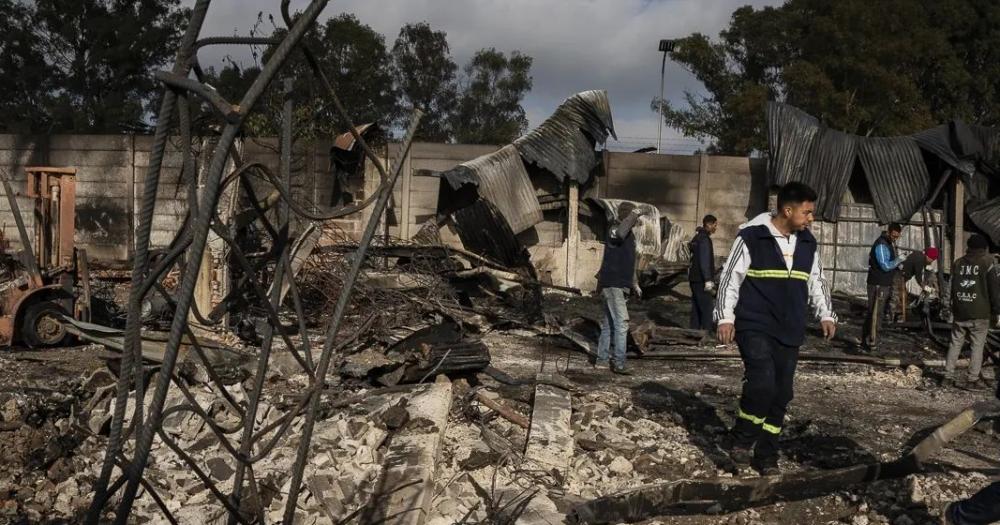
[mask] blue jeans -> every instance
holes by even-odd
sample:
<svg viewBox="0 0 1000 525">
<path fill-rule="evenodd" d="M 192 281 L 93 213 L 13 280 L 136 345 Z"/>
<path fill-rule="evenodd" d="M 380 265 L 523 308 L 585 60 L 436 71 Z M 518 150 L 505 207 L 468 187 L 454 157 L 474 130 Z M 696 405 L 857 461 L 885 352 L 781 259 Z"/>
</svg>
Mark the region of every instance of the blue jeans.
<svg viewBox="0 0 1000 525">
<path fill-rule="evenodd" d="M 605 363 L 609 362 L 609 351 L 613 345 L 613 352 L 610 356 L 611 362 L 618 366 L 624 366 L 626 349 L 629 317 L 626 301 L 626 295 L 629 291 L 624 288 L 609 287 L 602 289 L 601 293 L 603 300 L 603 312 L 600 323 L 601 331 L 598 343 L 597 363 Z"/>
</svg>

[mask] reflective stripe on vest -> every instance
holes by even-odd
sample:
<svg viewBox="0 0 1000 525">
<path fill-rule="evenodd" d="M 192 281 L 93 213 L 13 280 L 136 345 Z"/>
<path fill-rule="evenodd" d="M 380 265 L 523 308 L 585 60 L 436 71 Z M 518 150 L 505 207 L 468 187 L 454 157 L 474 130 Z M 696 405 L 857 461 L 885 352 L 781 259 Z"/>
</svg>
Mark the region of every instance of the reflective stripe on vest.
<svg viewBox="0 0 1000 525">
<path fill-rule="evenodd" d="M 747 269 L 746 277 L 753 278 L 788 279 L 794 279 L 808 281 L 810 276 L 809 273 L 796 270 L 788 270 L 784 269 L 778 270 L 763 270 Z"/>
</svg>

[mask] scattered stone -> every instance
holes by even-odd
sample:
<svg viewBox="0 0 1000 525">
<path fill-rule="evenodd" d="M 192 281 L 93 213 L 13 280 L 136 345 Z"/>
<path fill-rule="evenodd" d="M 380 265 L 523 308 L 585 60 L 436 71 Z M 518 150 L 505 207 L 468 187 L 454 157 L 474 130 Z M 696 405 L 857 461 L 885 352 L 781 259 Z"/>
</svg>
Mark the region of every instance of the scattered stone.
<svg viewBox="0 0 1000 525">
<path fill-rule="evenodd" d="M 616 456 L 608 466 L 609 470 L 614 473 L 620 475 L 626 475 L 631 473 L 634 469 L 633 464 L 621 456 Z"/>
<path fill-rule="evenodd" d="M 486 466 L 495 464 L 499 458 L 499 454 L 492 451 L 472 450 L 468 457 L 458 462 L 461 469 L 468 471 L 473 470 L 477 470 Z"/>
<path fill-rule="evenodd" d="M 73 473 L 71 466 L 66 458 L 60 457 L 49 468 L 47 472 L 48 478 L 53 482 L 58 484 L 68 479 Z"/>
<path fill-rule="evenodd" d="M 382 413 L 381 418 L 386 427 L 391 430 L 399 430 L 409 421 L 410 415 L 406 408 L 406 400 L 404 399 L 398 404 L 388 408 Z"/>
<path fill-rule="evenodd" d="M 226 481 L 235 474 L 235 472 L 222 457 L 214 457 L 207 460 L 207 464 L 211 477 L 219 481 Z"/>
</svg>

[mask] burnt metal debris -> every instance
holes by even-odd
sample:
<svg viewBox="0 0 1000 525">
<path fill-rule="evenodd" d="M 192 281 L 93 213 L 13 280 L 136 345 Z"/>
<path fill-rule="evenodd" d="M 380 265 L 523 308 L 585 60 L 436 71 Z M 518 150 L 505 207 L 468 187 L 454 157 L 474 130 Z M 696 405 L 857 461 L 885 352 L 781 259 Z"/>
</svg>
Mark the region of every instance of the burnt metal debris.
<svg viewBox="0 0 1000 525">
<path fill-rule="evenodd" d="M 505 218 L 515 234 L 520 233 L 543 220 L 542 211 L 529 176 L 516 148 L 510 144 L 495 152 L 463 163 L 448 171 L 442 173 L 441 177 L 448 183 L 441 185 L 439 201 L 449 206 L 461 207 L 464 195 L 477 196 L 493 203 Z"/>
<path fill-rule="evenodd" d="M 288 523 L 293 517 L 325 378 L 338 349 L 334 344 L 365 253 L 374 236 L 377 220 L 370 221 L 354 254 L 335 311 L 326 328 L 326 341 L 317 357 L 305 336 L 298 345 L 290 339 L 290 330 L 280 322 L 277 309 L 281 286 L 272 286 L 269 294 L 257 279 L 256 270 L 219 218 L 219 197 L 224 188 L 251 175 L 266 181 L 281 195 L 274 225 L 263 212 L 258 218 L 272 237 L 273 282 L 282 283 L 287 277 L 299 318 L 304 318 L 295 283 L 290 277 L 288 224 L 292 215 L 312 220 L 338 218 L 373 204 L 373 217 L 379 217 L 389 199 L 399 167 L 391 174 L 386 173 L 338 100 L 329 81 L 301 40 L 327 5 L 327 0 L 314 0 L 292 20 L 287 0 L 282 1 L 282 14 L 289 30 L 280 42 L 268 39 L 224 38 L 197 40 L 211 0 L 200 0 L 195 4 L 172 71 L 157 76 L 165 85 L 139 213 L 132 281 L 115 406 L 104 463 L 96 483 L 86 523 L 98 523 L 114 501 L 114 523 L 128 523 L 140 484 L 156 500 L 168 521 L 177 521 L 143 476 L 149 462 L 153 440 L 158 437 L 196 472 L 221 505 L 227 509 L 230 523 L 258 521 L 243 507 L 246 493 L 259 496 L 252 469 L 287 431 L 293 417 L 304 412 L 305 418 L 285 511 Z M 291 54 L 303 52 L 343 120 L 349 124 L 355 141 L 380 170 L 381 186 L 363 202 L 322 213 L 310 213 L 292 201 L 289 192 L 291 101 L 285 101 L 281 178 L 257 164 L 243 164 L 232 146 L 263 92 L 276 79 Z M 246 405 L 237 403 L 228 393 L 188 324 L 189 312 L 209 327 L 214 324 L 193 306 L 193 295 L 210 229 L 228 245 L 232 257 L 244 271 L 267 321 Z M 190 175 L 190 205 L 186 222 L 166 255 L 155 261 L 150 256 L 150 234 L 165 149 L 176 110 L 184 151 L 184 167 Z M 195 50 L 205 44 L 270 43 L 273 50 L 253 84 L 237 103 L 225 101 L 212 88 L 188 75 L 200 73 Z M 283 341 L 311 381 L 301 403 L 268 429 L 255 426 L 257 409 L 275 337 Z M 196 413 L 211 429 L 236 466 L 231 493 L 225 494 L 195 461 L 163 429 L 163 422 L 170 413 Z M 173 308 L 170 330 L 153 384 L 146 385 L 141 340 L 141 305 L 149 296 L 166 291 L 157 283 L 176 266 L 182 267 L 180 283 L 174 292 L 166 295 Z M 178 355 L 184 339 L 199 358 L 229 412 L 239 422 L 232 427 L 217 423 L 177 376 Z M 193 173 L 191 114 L 196 103 L 192 95 L 202 97 L 224 121 L 200 189 Z M 188 402 L 164 410 L 169 389 L 179 389 Z M 404 152 L 408 148 L 421 115 L 416 109 L 403 143 Z M 134 396 L 134 411 L 126 428 L 126 409 L 130 396 Z M 230 159 L 238 167 L 233 173 L 222 173 Z M 151 405 L 144 407 L 146 389 L 153 390 Z M 252 193 L 249 183 L 240 186 Z"/>
<path fill-rule="evenodd" d="M 631 523 L 658 516 L 703 510 L 715 505 L 724 510 L 731 511 L 780 499 L 789 500 L 803 499 L 830 492 L 855 484 L 902 477 L 920 471 L 925 463 L 951 441 L 969 430 L 982 418 L 1000 413 L 1000 406 L 994 401 L 985 401 L 967 408 L 922 440 L 908 453 L 895 461 L 856 465 L 839 469 L 750 478 L 730 478 L 714 480 L 683 480 L 645 487 L 603 497 L 578 505 L 571 510 L 569 517 L 572 523 L 587 524 Z"/>
<path fill-rule="evenodd" d="M 602 90 L 591 90 L 574 95 L 563 102 L 552 115 L 538 127 L 516 140 L 513 144 L 525 160 L 544 169 L 561 181 L 570 179 L 582 184 L 589 180 L 591 171 L 597 164 L 594 146 L 605 142 L 609 134 L 616 139 L 607 92 Z"/>
<path fill-rule="evenodd" d="M 772 184 L 780 185 L 794 180 L 804 182 L 816 188 L 820 197 L 817 207 L 817 219 L 837 222 L 841 198 L 859 165 L 874 199 L 876 214 L 881 222 L 905 221 L 938 197 L 941 186 L 952 173 L 957 173 L 968 187 L 966 207 L 973 222 L 996 242 L 1000 242 L 1000 215 L 996 193 L 1000 187 L 1000 131 L 994 128 L 968 124 L 958 120 L 907 136 L 891 137 L 870 137 L 853 135 L 828 128 L 816 118 L 793 106 L 769 101 L 766 111 L 770 154 L 769 171 Z"/>
</svg>

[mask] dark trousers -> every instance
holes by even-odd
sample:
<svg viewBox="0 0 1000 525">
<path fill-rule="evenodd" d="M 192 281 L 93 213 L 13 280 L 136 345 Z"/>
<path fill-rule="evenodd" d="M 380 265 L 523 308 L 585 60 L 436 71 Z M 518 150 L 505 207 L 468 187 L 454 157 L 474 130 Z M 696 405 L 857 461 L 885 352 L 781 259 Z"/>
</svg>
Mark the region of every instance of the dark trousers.
<svg viewBox="0 0 1000 525">
<path fill-rule="evenodd" d="M 957 525 L 976 525 L 993 523 L 1000 520 L 1000 482 L 994 482 L 981 490 L 968 499 L 954 503 L 948 509 L 947 514 L 948 522 Z"/>
<path fill-rule="evenodd" d="M 867 289 L 868 295 L 868 309 L 863 331 L 862 343 L 866 348 L 877 349 L 879 344 L 883 327 L 887 306 L 892 294 L 892 286 L 886 286 L 868 285 Z"/>
<path fill-rule="evenodd" d="M 783 345 L 771 336 L 756 332 L 738 332 L 736 338 L 745 368 L 744 380 L 738 415 L 734 431 L 737 444 L 747 448 L 753 446 L 755 459 L 774 458 L 778 453 L 777 444 L 788 405 L 793 398 L 793 383 L 799 348 Z"/>
<path fill-rule="evenodd" d="M 712 313 L 714 308 L 714 303 L 712 295 L 704 289 L 704 282 L 690 282 L 692 306 L 691 304 L 690 328 L 698 330 L 711 330 L 714 322 Z"/>
</svg>

